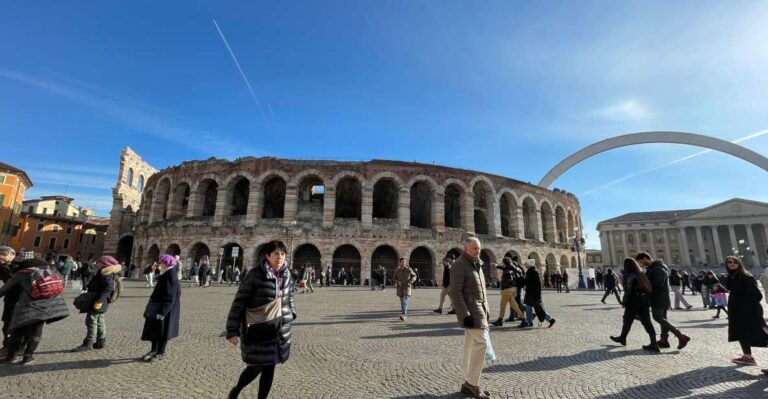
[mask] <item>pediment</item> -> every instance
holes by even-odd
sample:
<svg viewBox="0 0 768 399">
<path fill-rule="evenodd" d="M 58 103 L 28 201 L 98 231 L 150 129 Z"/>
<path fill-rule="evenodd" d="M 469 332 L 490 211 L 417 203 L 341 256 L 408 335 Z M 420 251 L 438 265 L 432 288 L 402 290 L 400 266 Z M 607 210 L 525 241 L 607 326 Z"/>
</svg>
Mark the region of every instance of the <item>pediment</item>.
<svg viewBox="0 0 768 399">
<path fill-rule="evenodd" d="M 735 198 L 703 209 L 684 218 L 682 220 L 717 218 L 742 217 L 768 217 L 768 203 L 746 200 Z"/>
</svg>

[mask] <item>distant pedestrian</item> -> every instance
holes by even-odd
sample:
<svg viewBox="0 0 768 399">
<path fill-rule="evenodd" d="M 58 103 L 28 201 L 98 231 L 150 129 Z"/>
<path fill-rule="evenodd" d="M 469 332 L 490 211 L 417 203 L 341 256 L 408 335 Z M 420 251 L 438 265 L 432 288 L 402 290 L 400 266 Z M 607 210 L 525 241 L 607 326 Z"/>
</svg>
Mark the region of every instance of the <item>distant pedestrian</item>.
<svg viewBox="0 0 768 399">
<path fill-rule="evenodd" d="M 407 317 L 409 300 L 412 292 L 412 287 L 416 279 L 416 274 L 407 264 L 404 258 L 400 258 L 398 267 L 394 273 L 393 280 L 396 286 L 396 295 L 400 298 L 401 310 L 400 320 L 405 321 Z"/>
<path fill-rule="evenodd" d="M 192 280 L 193 286 L 198 286 L 200 285 L 200 281 L 199 277 L 200 267 L 198 263 L 193 263 L 192 267 L 190 269 L 190 279 Z"/>
<path fill-rule="evenodd" d="M 523 311 L 519 308 L 515 299 L 517 289 L 516 282 L 518 275 L 521 271 L 514 264 L 511 257 L 504 257 L 502 261 L 502 265 L 496 268 L 501 270 L 500 290 L 501 288 L 501 299 L 498 319 L 492 323 L 495 326 L 502 326 L 505 313 L 508 303 L 519 319 L 523 319 Z"/>
<path fill-rule="evenodd" d="M 238 285 L 240 284 L 241 276 L 241 272 L 239 267 L 235 267 L 233 271 L 233 273 L 232 278 L 230 282 L 230 286 L 233 284 Z"/>
<path fill-rule="evenodd" d="M 87 292 L 86 288 L 90 280 L 94 274 L 93 266 L 88 262 L 83 262 L 81 269 L 80 275 L 81 281 L 81 293 Z"/>
<path fill-rule="evenodd" d="M 378 287 L 379 275 L 379 270 L 377 266 L 376 268 L 372 268 L 371 273 L 371 277 L 369 282 L 370 288 L 372 291 L 377 289 Z"/>
<path fill-rule="evenodd" d="M 704 273 L 702 270 L 701 272 L 693 277 L 692 282 L 692 291 L 693 291 L 695 295 L 696 293 L 701 294 L 704 277 Z M 706 305 L 705 303 L 704 308 L 708 307 L 707 303 Z"/>
<path fill-rule="evenodd" d="M 619 295 L 617 288 L 617 280 L 613 270 L 609 268 L 604 276 L 604 280 L 603 285 L 604 285 L 605 293 L 601 300 L 601 302 L 605 304 L 605 300 L 610 294 L 614 294 L 619 304 L 622 304 L 622 301 Z"/>
<path fill-rule="evenodd" d="M 200 259 L 199 264 L 200 262 L 199 273 L 199 278 L 201 287 L 208 287 L 210 284 L 210 278 L 211 272 L 209 256 L 204 254 Z"/>
<path fill-rule="evenodd" d="M 702 292 L 701 294 L 705 309 L 706 308 L 714 309 L 715 307 L 712 295 L 713 288 L 715 284 L 719 283 L 719 281 L 713 272 L 710 270 L 705 273 L 702 284 Z"/>
<path fill-rule="evenodd" d="M 692 295 L 694 294 L 693 289 L 691 286 L 690 281 L 690 277 L 687 271 L 682 273 L 681 281 L 682 295 L 685 295 L 685 291 L 686 287 L 690 290 Z"/>
<path fill-rule="evenodd" d="M 681 292 L 682 278 L 682 274 L 678 270 L 674 269 L 670 269 L 669 284 L 671 289 L 674 294 L 674 310 L 679 310 L 683 309 L 680 306 L 681 302 L 686 309 L 690 310 L 693 306 L 688 303 Z"/>
<path fill-rule="evenodd" d="M 528 260 L 527 263 L 529 267 L 526 273 L 526 292 L 523 301 L 525 308 L 526 319 L 520 325 L 521 328 L 529 327 L 533 326 L 534 312 L 540 323 L 546 320 L 549 324 L 547 328 L 551 328 L 555 324 L 556 320 L 549 315 L 544 309 L 543 304 L 541 281 L 535 266 L 535 260 Z"/>
<path fill-rule="evenodd" d="M 177 272 L 177 276 L 179 281 L 183 281 L 183 264 L 180 259 L 180 255 L 175 255 L 174 257 L 177 263 L 176 267 L 175 268 Z"/>
<path fill-rule="evenodd" d="M 157 266 L 156 262 L 153 262 L 144 269 L 143 273 L 145 276 L 146 282 L 147 280 L 146 288 L 154 288 L 154 279 L 157 268 Z"/>
<path fill-rule="evenodd" d="M 332 271 L 330 267 L 328 267 L 326 271 L 325 277 L 326 279 L 326 286 L 329 287 L 331 286 L 332 280 Z"/>
<path fill-rule="evenodd" d="M 726 257 L 726 269 L 728 273 L 728 285 L 730 292 L 728 338 L 729 342 L 739 341 L 743 355 L 731 361 L 737 364 L 755 366 L 756 362 L 751 351 L 751 347 L 768 347 L 768 326 L 765 322 L 761 303 L 762 295 L 758 289 L 756 281 L 750 272 L 746 270 L 741 260 L 737 257 L 730 256 Z M 768 373 L 768 369 L 762 371 Z"/>
<path fill-rule="evenodd" d="M 236 399 L 243 389 L 260 375 L 258 399 L 267 399 L 272 385 L 276 365 L 284 363 L 289 359 L 291 348 L 291 325 L 296 318 L 292 277 L 286 259 L 287 247 L 280 241 L 272 241 L 264 245 L 265 257 L 247 273 L 235 296 L 229 312 L 226 324 L 226 338 L 233 345 L 240 343 L 241 356 L 247 366 L 240 376 L 236 385 L 229 393 L 228 399 Z"/>
<path fill-rule="evenodd" d="M 446 256 L 442 261 L 443 269 L 443 275 L 442 279 L 439 306 L 438 308 L 434 310 L 435 313 L 442 314 L 444 304 L 446 297 L 449 297 L 450 289 L 450 275 L 451 265 L 453 261 L 452 258 Z M 451 304 L 452 309 L 448 314 L 455 314 L 455 310 Z"/>
<path fill-rule="evenodd" d="M 488 392 L 480 389 L 480 378 L 485 360 L 486 351 L 489 344 L 488 325 L 488 319 L 489 315 L 484 274 L 482 267 L 483 262 L 480 258 L 481 244 L 477 238 L 471 237 L 464 242 L 463 253 L 451 266 L 450 277 L 450 295 L 460 328 L 464 328 L 464 347 L 461 364 L 461 371 L 464 382 L 461 386 L 461 393 L 468 394 L 477 399 L 486 399 L 490 397 Z"/>
<path fill-rule="evenodd" d="M 347 285 L 346 278 L 347 280 L 347 275 L 343 267 L 339 270 L 338 275 L 338 280 L 340 285 L 342 285 L 346 286 Z"/>
<path fill-rule="evenodd" d="M 179 332 L 180 310 L 181 306 L 180 302 L 181 290 L 176 271 L 176 259 L 170 255 L 162 255 L 156 262 L 160 275 L 144 312 L 145 321 L 142 333 L 141 340 L 151 342 L 151 350 L 141 358 L 146 362 L 153 362 L 162 360 L 165 354 L 168 341 L 178 336 Z"/>
<path fill-rule="evenodd" d="M 386 289 L 387 277 L 387 272 L 385 268 L 381 265 L 379 265 L 379 271 L 380 281 L 379 279 L 380 286 L 380 290 L 383 290 L 382 291 Z"/>
<path fill-rule="evenodd" d="M 570 291 L 568 284 L 569 284 L 569 276 L 566 270 L 563 270 L 562 275 L 562 279 L 563 291 L 564 289 L 565 293 L 569 293 Z"/>
<path fill-rule="evenodd" d="M 115 287 L 115 281 L 122 272 L 122 267 L 116 259 L 110 256 L 102 256 L 96 260 L 95 265 L 98 272 L 91 280 L 86 288 L 87 292 L 81 295 L 75 300 L 75 304 L 81 313 L 86 313 L 85 324 L 87 329 L 86 336 L 81 345 L 73 349 L 72 352 L 79 352 L 94 349 L 101 349 L 105 347 L 107 334 L 105 316 L 110 304 L 110 297 Z M 82 298 L 82 302 L 77 301 Z"/>
<path fill-rule="evenodd" d="M 556 292 L 561 293 L 562 291 L 562 276 L 559 270 L 556 271 L 552 273 L 552 281 L 556 290 Z"/>
<path fill-rule="evenodd" d="M 598 289 L 603 289 L 603 276 L 604 276 L 601 270 L 599 269 L 597 269 L 595 273 L 595 282 Z"/>
<path fill-rule="evenodd" d="M 414 267 L 412 269 L 416 277 L 413 285 L 414 289 L 418 289 L 421 286 L 422 282 L 418 268 Z"/>
<path fill-rule="evenodd" d="M 22 344 L 26 344 L 21 365 L 28 365 L 35 361 L 34 355 L 42 339 L 43 328 L 45 324 L 49 324 L 63 319 L 69 316 L 69 310 L 61 294 L 64 289 L 59 272 L 45 261 L 35 258 L 20 261 L 18 270 L 0 289 L 0 298 L 19 286 L 20 294 L 9 326 L 10 336 L 6 356 L 0 362 L 5 363 L 13 362 Z"/>
<path fill-rule="evenodd" d="M 314 292 L 313 285 L 314 274 L 314 270 L 313 266 L 309 263 L 308 262 L 305 266 L 304 273 L 304 278 L 306 282 L 306 289 L 310 292 L 308 293 L 312 293 Z"/>
<path fill-rule="evenodd" d="M 624 261 L 624 269 L 623 273 L 624 283 L 624 298 L 622 302 L 625 309 L 624 311 L 622 329 L 619 336 L 610 336 L 611 340 L 625 346 L 627 337 L 630 331 L 635 319 L 639 319 L 649 337 L 650 343 L 641 347 L 649 352 L 660 352 L 654 327 L 651 321 L 650 310 L 652 287 L 648 278 L 643 272 L 638 263 L 633 258 L 626 258 Z"/>
<path fill-rule="evenodd" d="M 670 332 L 674 334 L 678 340 L 677 350 L 682 350 L 690 342 L 691 338 L 681 332 L 667 320 L 667 312 L 671 306 L 669 284 L 669 274 L 666 266 L 661 259 L 654 260 L 647 252 L 640 252 L 635 256 L 635 260 L 647 267 L 646 274 L 652 286 L 651 301 L 652 318 L 661 326 L 661 334 L 657 344 L 661 348 L 669 348 L 668 336 Z"/>
<path fill-rule="evenodd" d="M 719 318 L 721 310 L 728 315 L 726 308 L 728 304 L 727 291 L 723 285 L 718 283 L 713 286 L 713 295 L 715 306 L 717 310 L 716 315 L 712 318 Z"/>
<path fill-rule="evenodd" d="M 67 258 L 62 267 L 61 274 L 62 280 L 65 287 L 69 281 L 72 273 L 77 269 L 77 264 L 71 256 Z"/>
</svg>

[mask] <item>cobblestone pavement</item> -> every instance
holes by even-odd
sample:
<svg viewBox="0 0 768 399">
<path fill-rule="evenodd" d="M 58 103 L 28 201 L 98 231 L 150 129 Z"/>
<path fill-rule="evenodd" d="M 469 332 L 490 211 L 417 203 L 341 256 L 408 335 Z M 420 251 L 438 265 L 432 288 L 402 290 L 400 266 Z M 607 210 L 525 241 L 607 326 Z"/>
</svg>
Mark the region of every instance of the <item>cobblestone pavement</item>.
<svg viewBox="0 0 768 399">
<path fill-rule="evenodd" d="M 639 348 L 647 339 L 638 321 L 631 332 L 627 348 L 612 344 L 607 337 L 620 331 L 621 308 L 614 302 L 600 304 L 600 292 L 573 292 L 569 294 L 544 293 L 545 306 L 558 322 L 552 329 L 538 328 L 520 330 L 510 325 L 492 329 L 491 338 L 499 359 L 485 366 L 481 383 L 495 397 L 544 398 L 768 398 L 768 379 L 755 367 L 738 368 L 728 362 L 740 352 L 736 343 L 727 343 L 726 319 L 712 320 L 712 310 L 672 311 L 670 320 L 694 339 L 684 351 L 666 350 L 660 355 L 646 354 Z M 393 289 L 372 292 L 364 288 L 317 288 L 314 294 L 297 295 L 298 319 L 294 327 L 294 344 L 290 360 L 277 368 L 272 398 L 461 398 L 459 356 L 464 338 L 454 316 L 433 314 L 440 292 L 435 289 L 414 290 L 408 322 L 398 321 L 399 304 Z M 143 323 L 141 316 L 150 291 L 136 282 L 128 282 L 122 298 L 107 314 L 109 340 L 106 349 L 75 354 L 67 350 L 79 344 L 84 335 L 84 315 L 76 314 L 46 327 L 35 365 L 0 365 L 0 398 L 224 398 L 243 368 L 238 349 L 225 342 L 220 336 L 235 287 L 183 288 L 181 336 L 171 342 L 165 360 L 150 365 L 135 360 L 148 351 L 148 344 L 138 340 Z M 498 312 L 499 292 L 490 291 L 491 314 Z M 757 361 L 768 367 L 768 349 L 756 349 Z M 257 384 L 250 385 L 241 397 L 255 397 Z M 692 303 L 702 302 L 696 297 L 688 296 Z M 67 293 L 70 305 L 75 294 Z"/>
</svg>

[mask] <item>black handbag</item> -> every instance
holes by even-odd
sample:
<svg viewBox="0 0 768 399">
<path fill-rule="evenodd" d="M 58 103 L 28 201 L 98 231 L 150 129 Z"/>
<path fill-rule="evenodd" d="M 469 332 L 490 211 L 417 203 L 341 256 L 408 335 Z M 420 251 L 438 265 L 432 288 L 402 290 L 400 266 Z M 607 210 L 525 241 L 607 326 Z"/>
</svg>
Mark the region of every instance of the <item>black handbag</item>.
<svg viewBox="0 0 768 399">
<path fill-rule="evenodd" d="M 146 307 L 143 316 L 144 318 L 154 320 L 158 319 L 156 315 L 162 315 L 163 305 L 165 304 L 154 302 L 149 302 Z M 162 318 L 159 319 L 162 320 Z"/>
<path fill-rule="evenodd" d="M 95 301 L 98 299 L 99 294 L 96 292 L 87 292 L 81 294 L 74 299 L 74 307 L 82 312 L 87 312 L 91 310 Z"/>
</svg>

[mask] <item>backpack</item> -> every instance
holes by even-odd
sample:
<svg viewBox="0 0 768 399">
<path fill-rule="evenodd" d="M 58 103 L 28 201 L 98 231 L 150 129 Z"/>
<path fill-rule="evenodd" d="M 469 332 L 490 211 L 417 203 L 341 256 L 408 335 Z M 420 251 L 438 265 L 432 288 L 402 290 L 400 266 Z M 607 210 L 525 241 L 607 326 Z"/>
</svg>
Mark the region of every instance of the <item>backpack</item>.
<svg viewBox="0 0 768 399">
<path fill-rule="evenodd" d="M 122 289 L 123 289 L 122 284 L 122 278 L 115 274 L 114 276 L 113 289 L 110 293 L 108 297 L 108 303 L 115 303 L 119 299 Z"/>
<path fill-rule="evenodd" d="M 64 290 L 64 285 L 59 274 L 56 272 L 49 269 L 32 268 L 23 270 L 29 273 L 31 273 L 31 286 L 32 290 L 31 294 L 33 299 L 38 300 L 51 298 L 60 295 Z"/>
</svg>

